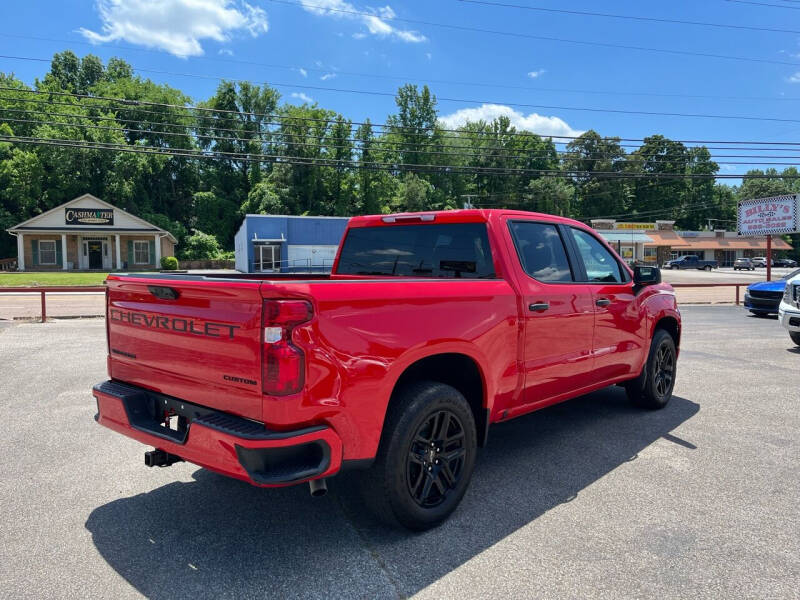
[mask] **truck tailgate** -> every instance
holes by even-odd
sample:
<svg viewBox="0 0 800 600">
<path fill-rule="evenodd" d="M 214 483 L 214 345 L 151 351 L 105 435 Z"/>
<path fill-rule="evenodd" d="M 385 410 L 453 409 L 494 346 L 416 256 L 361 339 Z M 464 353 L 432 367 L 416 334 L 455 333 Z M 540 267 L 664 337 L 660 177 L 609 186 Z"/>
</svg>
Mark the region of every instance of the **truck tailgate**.
<svg viewBox="0 0 800 600">
<path fill-rule="evenodd" d="M 262 300 L 259 281 L 215 281 L 202 278 L 113 275 L 108 278 L 107 311 L 109 355 L 109 370 L 112 378 L 151 389 L 170 396 L 256 420 L 262 420 L 261 343 Z"/>
</svg>

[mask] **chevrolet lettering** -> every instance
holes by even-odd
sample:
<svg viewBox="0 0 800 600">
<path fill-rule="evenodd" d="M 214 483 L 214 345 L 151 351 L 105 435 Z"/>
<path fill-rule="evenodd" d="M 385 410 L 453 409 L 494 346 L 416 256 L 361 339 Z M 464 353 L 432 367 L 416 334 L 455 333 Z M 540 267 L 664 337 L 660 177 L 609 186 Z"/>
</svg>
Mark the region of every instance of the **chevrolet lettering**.
<svg viewBox="0 0 800 600">
<path fill-rule="evenodd" d="M 119 309 L 110 309 L 110 320 L 135 326 L 166 330 L 182 333 L 218 338 L 223 337 L 234 338 L 234 332 L 239 326 L 213 322 L 204 322 L 200 324 L 191 319 L 163 316 L 139 312 L 124 311 Z"/>
</svg>

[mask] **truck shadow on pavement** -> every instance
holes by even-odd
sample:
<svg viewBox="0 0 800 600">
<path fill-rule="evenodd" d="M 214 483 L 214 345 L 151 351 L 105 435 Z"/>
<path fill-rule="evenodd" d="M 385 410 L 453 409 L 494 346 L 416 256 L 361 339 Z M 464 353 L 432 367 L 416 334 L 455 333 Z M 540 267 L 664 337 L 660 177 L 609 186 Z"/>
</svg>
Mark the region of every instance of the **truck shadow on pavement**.
<svg viewBox="0 0 800 600">
<path fill-rule="evenodd" d="M 377 598 L 410 596 L 558 505 L 572 500 L 586 487 L 624 463 L 634 460 L 639 452 L 662 437 L 692 452 L 696 446 L 669 433 L 699 411 L 698 404 L 677 396 L 663 411 L 645 411 L 630 407 L 621 388 L 609 388 L 491 428 L 488 446 L 480 452 L 470 489 L 457 512 L 440 528 L 421 534 L 389 529 L 371 518 L 355 490 L 355 472 L 330 479 L 330 493 L 321 499 L 311 498 L 306 485 L 267 491 L 199 469 L 193 473 L 193 482 L 175 482 L 143 494 L 116 500 L 93 510 L 86 523 L 96 548 L 107 562 L 140 593 L 150 598 L 263 597 Z"/>
</svg>

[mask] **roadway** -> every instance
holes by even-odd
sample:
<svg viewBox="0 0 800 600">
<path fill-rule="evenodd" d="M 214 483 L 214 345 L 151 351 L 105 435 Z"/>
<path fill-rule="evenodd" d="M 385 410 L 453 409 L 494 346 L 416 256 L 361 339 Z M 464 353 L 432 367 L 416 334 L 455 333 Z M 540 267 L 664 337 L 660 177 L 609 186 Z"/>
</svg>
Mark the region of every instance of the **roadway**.
<svg viewBox="0 0 800 600">
<path fill-rule="evenodd" d="M 491 428 L 488 447 L 480 453 L 472 485 L 451 521 L 423 535 L 387 529 L 372 519 L 354 491 L 353 475 L 331 479 L 327 497 L 311 499 L 306 486 L 264 491 L 183 463 L 162 470 L 143 466 L 144 446 L 96 425 L 91 385 L 105 378 L 106 345 L 103 319 L 19 324 L 0 328 L 0 357 L 5 375 L 0 393 L 0 452 L 0 587 L 7 598 L 396 598 L 415 596 L 422 598 L 796 598 L 800 583 L 800 470 L 800 413 L 797 409 L 800 353 L 776 321 L 749 317 L 733 307 L 700 306 L 683 308 L 685 329 L 674 399 L 664 411 L 649 412 L 630 407 L 621 388 L 612 388 Z"/>
</svg>

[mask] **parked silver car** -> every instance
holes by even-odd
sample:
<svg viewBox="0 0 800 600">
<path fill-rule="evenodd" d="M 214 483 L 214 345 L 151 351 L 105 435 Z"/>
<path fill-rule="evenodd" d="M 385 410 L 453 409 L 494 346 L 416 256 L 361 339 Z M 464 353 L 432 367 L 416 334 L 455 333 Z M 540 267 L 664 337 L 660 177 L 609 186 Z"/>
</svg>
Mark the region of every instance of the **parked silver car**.
<svg viewBox="0 0 800 600">
<path fill-rule="evenodd" d="M 766 257 L 754 257 L 752 260 L 756 267 L 761 267 L 765 268 L 767 265 L 767 261 Z M 774 260 L 773 263 L 771 266 L 774 266 Z"/>
</svg>

